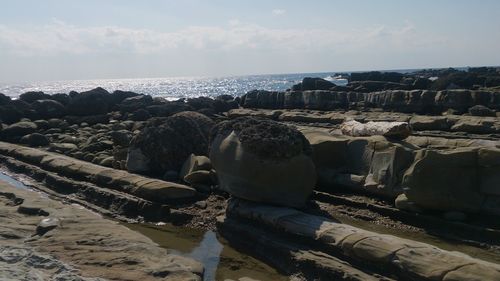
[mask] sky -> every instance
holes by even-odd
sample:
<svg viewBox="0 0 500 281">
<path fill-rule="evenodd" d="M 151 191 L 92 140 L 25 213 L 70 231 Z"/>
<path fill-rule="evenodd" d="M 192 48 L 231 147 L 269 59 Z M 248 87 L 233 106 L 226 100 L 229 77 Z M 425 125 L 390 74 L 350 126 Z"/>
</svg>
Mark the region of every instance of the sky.
<svg viewBox="0 0 500 281">
<path fill-rule="evenodd" d="M 0 82 L 43 81 L 54 80 L 128 78 L 191 76 L 224 76 L 258 74 L 376 70 L 461 66 L 500 65 L 500 1 L 496 0 L 341 0 L 274 0 L 148 0 L 143 1 L 121 0 L 0 0 Z"/>
</svg>

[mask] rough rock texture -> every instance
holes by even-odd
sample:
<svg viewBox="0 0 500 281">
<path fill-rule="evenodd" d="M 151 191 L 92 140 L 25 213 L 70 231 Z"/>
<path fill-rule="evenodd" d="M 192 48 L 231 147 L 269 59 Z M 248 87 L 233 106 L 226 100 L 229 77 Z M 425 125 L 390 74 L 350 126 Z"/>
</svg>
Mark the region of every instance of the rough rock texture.
<svg viewBox="0 0 500 281">
<path fill-rule="evenodd" d="M 131 140 L 127 162 L 128 171 L 148 173 L 161 176 L 168 171 L 174 171 L 179 172 L 185 160 L 190 154 L 201 155 L 207 155 L 208 149 L 208 136 L 209 118 L 198 113 L 186 114 L 155 119 L 150 120 L 144 129 Z M 136 169 L 134 165 L 128 163 L 140 162 L 142 169 Z M 142 161 L 136 160 L 137 155 Z"/>
<path fill-rule="evenodd" d="M 12 157 L 47 170 L 55 172 L 62 176 L 77 180 L 84 179 L 92 183 L 103 187 L 107 187 L 131 194 L 138 197 L 155 202 L 163 203 L 192 198 L 196 195 L 196 191 L 188 186 L 160 180 L 148 178 L 123 171 L 104 167 L 46 151 L 0 142 L 0 154 Z"/>
<path fill-rule="evenodd" d="M 0 181 L 0 208 L 2 215 L 0 222 L 0 280 L 83 280 L 87 281 L 110 280 L 202 280 L 203 266 L 194 260 L 173 254 L 161 248 L 146 237 L 123 226 L 114 221 L 107 220 L 96 214 L 80 207 L 59 202 L 32 191 L 19 189 Z M 43 210 L 45 214 L 50 214 L 50 217 L 24 214 L 17 211 L 21 206 Z M 36 230 L 42 223 L 46 226 L 55 221 L 58 223 L 41 232 Z"/>
<path fill-rule="evenodd" d="M 318 188 L 332 193 L 339 188 L 346 188 L 364 191 L 393 198 L 402 193 L 401 181 L 404 173 L 413 161 L 414 152 L 412 146 L 394 143 L 380 136 L 357 138 L 339 135 L 333 135 L 313 129 L 303 129 L 302 131 L 310 143 L 313 149 L 312 158 L 315 164 L 318 176 Z"/>
<path fill-rule="evenodd" d="M 70 102 L 67 107 L 68 112 L 74 115 L 79 116 L 98 115 L 107 113 L 110 107 L 111 95 L 105 89 L 97 88 L 92 90 L 73 95 Z"/>
<path fill-rule="evenodd" d="M 500 209 L 497 204 L 500 200 L 500 177 L 498 171 L 500 171 L 500 149 L 490 148 L 461 148 L 452 150 L 424 150 L 417 153 L 415 161 L 405 174 L 403 182 L 408 200 L 423 208 L 436 210 L 453 211 L 478 212 L 500 215 Z"/>
<path fill-rule="evenodd" d="M 0 135 L 3 139 L 16 142 L 21 138 L 24 136 L 35 132 L 38 128 L 36 124 L 32 122 L 27 121 L 23 121 L 21 122 L 15 123 L 3 129 L 0 133 Z"/>
<path fill-rule="evenodd" d="M 220 123 L 214 128 L 211 140 L 210 158 L 218 176 L 220 187 L 235 196 L 250 200 L 288 206 L 301 207 L 306 203 L 316 181 L 316 174 L 313 162 L 309 156 L 310 152 L 310 145 L 300 132 L 285 125 L 263 119 L 243 118 Z"/>
<path fill-rule="evenodd" d="M 353 136 L 364 136 L 381 135 L 388 138 L 401 139 L 408 137 L 412 133 L 407 122 L 373 122 L 371 121 L 364 124 L 353 120 L 343 123 L 341 126 L 341 130 L 343 134 Z"/>
<path fill-rule="evenodd" d="M 482 105 L 494 110 L 500 110 L 500 92 L 488 91 L 458 90 L 445 90 L 441 91 L 421 90 L 387 90 L 377 91 L 367 93 L 356 91 L 309 90 L 299 91 L 295 90 L 283 92 L 273 92 L 257 90 L 251 91 L 244 95 L 241 100 L 241 106 L 248 108 L 259 108 L 278 109 L 282 108 L 295 109 L 313 109 L 326 110 L 345 109 L 351 107 L 357 107 L 380 108 L 386 110 L 411 113 L 440 113 L 449 109 L 455 110 L 460 113 L 465 113 L 470 108 L 476 105 Z M 368 86 L 367 82 L 363 82 L 363 88 Z M 387 83 L 382 83 L 385 88 Z M 373 84 L 378 82 L 369 82 Z"/>
<path fill-rule="evenodd" d="M 63 105 L 59 102 L 54 100 L 44 99 L 42 100 L 38 100 L 32 103 L 31 106 L 42 119 L 59 118 L 65 115 L 66 113 L 66 109 L 64 105 Z"/>
<path fill-rule="evenodd" d="M 373 265 L 373 269 L 383 275 L 395 276 L 399 280 L 454 280 L 458 281 L 475 280 L 500 280 L 500 265 L 473 258 L 462 253 L 446 251 L 431 245 L 397 237 L 368 231 L 344 224 L 334 222 L 323 217 L 311 215 L 292 209 L 275 207 L 240 201 L 233 201 L 228 208 L 227 215 L 235 220 L 248 220 L 253 222 L 257 229 L 244 234 L 238 230 L 238 223 L 222 223 L 218 226 L 225 230 L 224 235 L 236 240 L 238 237 L 231 237 L 231 233 L 243 234 L 249 247 L 258 247 L 261 238 L 257 235 L 259 227 L 265 227 L 282 234 L 291 235 L 290 239 L 279 242 L 277 246 L 292 256 L 295 251 L 290 251 L 289 247 L 300 241 L 307 245 L 316 247 L 318 256 L 326 257 L 330 253 L 335 253 L 341 259 L 348 259 L 352 264 L 345 263 L 342 272 L 354 272 L 352 263 L 359 262 L 365 265 Z M 329 269 L 319 263 L 312 269 L 314 276 L 320 276 Z M 369 280 L 368 277 L 348 278 L 344 275 L 338 280 Z M 307 251 L 307 247 L 301 246 L 302 251 Z M 274 261 L 280 266 L 284 263 Z M 270 245 L 276 246 L 269 241 Z M 324 278 L 319 280 L 329 280 Z"/>
</svg>

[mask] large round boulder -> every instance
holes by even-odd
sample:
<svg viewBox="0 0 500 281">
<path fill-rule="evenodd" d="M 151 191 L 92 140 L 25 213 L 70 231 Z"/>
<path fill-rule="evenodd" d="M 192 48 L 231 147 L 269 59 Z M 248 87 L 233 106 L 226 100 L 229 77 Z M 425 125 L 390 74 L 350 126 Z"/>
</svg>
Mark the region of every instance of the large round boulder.
<svg viewBox="0 0 500 281">
<path fill-rule="evenodd" d="M 198 113 L 188 114 L 172 116 L 165 118 L 156 118 L 150 119 L 142 131 L 131 139 L 127 160 L 127 169 L 132 172 L 144 173 L 154 175 L 163 175 L 167 172 L 179 172 L 184 162 L 190 154 L 201 155 L 207 155 L 208 151 L 208 134 L 206 128 L 207 124 L 199 121 L 205 119 Z"/>
<path fill-rule="evenodd" d="M 243 117 L 219 123 L 212 131 L 210 149 L 210 158 L 218 176 L 220 188 L 230 193 L 234 196 L 248 200 L 292 207 L 303 207 L 311 194 L 316 182 L 316 173 L 314 164 L 310 157 L 311 151 L 310 144 L 301 132 L 289 126 L 269 120 L 247 117 Z"/>
</svg>

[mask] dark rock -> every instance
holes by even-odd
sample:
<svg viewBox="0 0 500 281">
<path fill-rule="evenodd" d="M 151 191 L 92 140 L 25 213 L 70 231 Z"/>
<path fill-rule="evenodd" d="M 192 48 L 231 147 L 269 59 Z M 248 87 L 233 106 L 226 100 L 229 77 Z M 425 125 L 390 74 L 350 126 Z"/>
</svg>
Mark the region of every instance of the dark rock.
<svg viewBox="0 0 500 281">
<path fill-rule="evenodd" d="M 64 93 L 58 93 L 53 95 L 49 98 L 60 103 L 65 106 L 69 104 L 71 99 L 69 95 Z"/>
<path fill-rule="evenodd" d="M 167 103 L 159 105 L 153 105 L 149 106 L 146 108 L 150 113 L 152 116 L 157 117 L 167 117 L 179 112 L 186 111 L 190 111 L 194 110 L 193 107 L 192 107 L 187 104 L 183 102 L 167 102 Z"/>
<path fill-rule="evenodd" d="M 26 102 L 30 104 L 38 100 L 50 99 L 51 97 L 51 96 L 40 91 L 41 92 L 28 92 L 24 93 L 19 96 L 19 100 Z"/>
<path fill-rule="evenodd" d="M 66 121 L 70 123 L 71 124 L 80 124 L 84 123 L 88 124 L 86 126 L 98 124 L 107 124 L 109 121 L 109 116 L 106 114 L 97 114 L 99 115 L 81 116 L 72 116 L 74 115 L 69 116 L 65 116 Z"/>
<path fill-rule="evenodd" d="M 412 84 L 412 89 L 420 89 L 422 90 L 429 89 L 432 83 L 432 81 L 426 78 L 418 77 Z"/>
<path fill-rule="evenodd" d="M 370 71 L 372 72 L 367 72 L 351 73 L 350 80 L 351 81 L 379 81 L 390 82 L 399 83 L 404 76 L 403 74 L 395 72 L 388 72 Z"/>
<path fill-rule="evenodd" d="M 1 137 L 7 140 L 12 141 L 16 141 L 16 142 L 22 137 L 29 134 L 36 132 L 37 128 L 37 127 L 36 123 L 23 121 L 24 122 L 13 123 L 15 124 L 10 125 L 2 130 L 0 133 Z"/>
<path fill-rule="evenodd" d="M 0 93 L 0 105 L 5 105 L 10 103 L 11 102 L 11 98 L 2 93 Z"/>
<path fill-rule="evenodd" d="M 316 90 L 328 90 L 336 86 L 335 84 L 331 82 L 321 78 L 317 78 L 305 77 L 307 78 L 303 78 L 302 82 L 293 86 L 292 85 L 292 90 L 295 91 Z"/>
<path fill-rule="evenodd" d="M 33 133 L 28 135 L 23 136 L 20 140 L 20 143 L 29 145 L 30 146 L 34 147 L 45 146 L 49 145 L 50 141 L 49 140 L 45 135 L 37 133 Z"/>
<path fill-rule="evenodd" d="M 42 236 L 49 231 L 54 229 L 58 227 L 60 224 L 60 220 L 56 218 L 50 217 L 49 218 L 45 218 L 41 220 L 38 224 L 36 228 L 36 234 Z"/>
<path fill-rule="evenodd" d="M 496 112 L 489 108 L 485 106 L 481 105 L 476 105 L 474 106 L 469 108 L 468 112 L 469 110 L 470 115 L 475 116 L 491 116 L 495 117 L 496 116 Z"/>
<path fill-rule="evenodd" d="M 153 103 L 153 100 L 151 96 L 147 95 L 137 95 L 139 96 L 130 97 L 125 99 L 118 105 L 119 107 L 120 112 L 125 113 L 130 113 L 145 108 Z"/>
<path fill-rule="evenodd" d="M 196 123 L 202 131 L 204 135 L 209 136 L 210 133 L 212 129 L 215 124 L 214 121 L 205 115 L 198 112 L 190 111 L 185 111 L 174 114 L 173 116 L 180 116 L 189 118 L 196 122 Z"/>
<path fill-rule="evenodd" d="M 110 135 L 115 145 L 126 147 L 128 147 L 129 144 L 132 137 L 132 135 L 129 131 L 125 130 L 117 130 L 119 131 L 114 131 L 110 132 Z M 122 159 L 120 160 L 124 160 L 126 159 Z"/>
<path fill-rule="evenodd" d="M 73 115 L 82 116 L 95 115 L 106 114 L 110 108 L 111 100 L 111 95 L 105 89 L 101 88 L 97 88 L 92 90 L 78 94 L 71 94 L 70 92 L 71 100 L 68 105 L 67 110 Z"/>
<path fill-rule="evenodd" d="M 131 97 L 135 97 L 141 95 L 139 94 L 134 92 L 128 91 L 115 90 L 111 95 L 112 103 L 114 104 L 118 104 L 120 103 L 124 100 Z"/>
<path fill-rule="evenodd" d="M 131 114 L 130 115 L 130 120 L 137 121 L 146 121 L 152 117 L 150 113 L 146 110 L 141 108 L 135 111 Z"/>
<path fill-rule="evenodd" d="M 154 118 L 150 120 L 142 131 L 131 140 L 127 162 L 127 167 L 129 171 L 150 173 L 156 175 L 162 175 L 167 171 L 180 171 L 181 167 L 185 160 L 190 154 L 203 155 L 207 155 L 208 147 L 208 136 L 203 118 L 194 118 L 184 114 L 162 118 Z M 188 115 L 194 115 L 193 112 Z"/>
<path fill-rule="evenodd" d="M 35 100 L 31 105 L 32 107 L 42 119 L 57 118 L 59 118 L 65 115 L 66 110 L 64 106 L 60 103 L 58 101 L 46 99 Z"/>
<path fill-rule="evenodd" d="M 224 135 L 230 132 L 235 131 L 243 147 L 250 152 L 260 157 L 270 159 L 274 159 L 291 158 L 303 153 L 310 154 L 311 150 L 309 143 L 302 133 L 291 127 L 272 121 L 265 119 L 246 117 L 242 117 L 220 123 L 212 130 L 211 138 L 212 142 L 219 135 Z"/>
<path fill-rule="evenodd" d="M 48 212 L 38 207 L 31 207 L 22 205 L 18 207 L 17 212 L 23 214 L 33 216 L 48 216 L 49 214 Z"/>
</svg>

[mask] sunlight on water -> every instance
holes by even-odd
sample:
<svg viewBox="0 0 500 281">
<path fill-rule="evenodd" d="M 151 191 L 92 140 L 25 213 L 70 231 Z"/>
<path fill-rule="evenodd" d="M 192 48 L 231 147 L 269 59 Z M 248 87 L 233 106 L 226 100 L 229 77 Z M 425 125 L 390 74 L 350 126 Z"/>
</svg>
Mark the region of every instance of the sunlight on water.
<svg viewBox="0 0 500 281">
<path fill-rule="evenodd" d="M 236 96 L 239 96 L 253 89 L 261 89 L 277 91 L 282 91 L 301 81 L 305 77 L 328 77 L 334 73 L 303 73 L 301 74 L 267 75 L 239 76 L 214 78 L 200 77 L 158 78 L 132 79 L 85 80 L 61 81 L 33 82 L 6 84 L 0 84 L 0 92 L 12 97 L 16 97 L 25 92 L 32 91 L 42 91 L 49 94 L 62 93 L 68 93 L 72 91 L 80 92 L 90 90 L 97 87 L 102 87 L 111 92 L 115 90 L 133 91 L 134 92 L 172 99 L 204 96 L 213 97 L 224 94 Z"/>
</svg>

